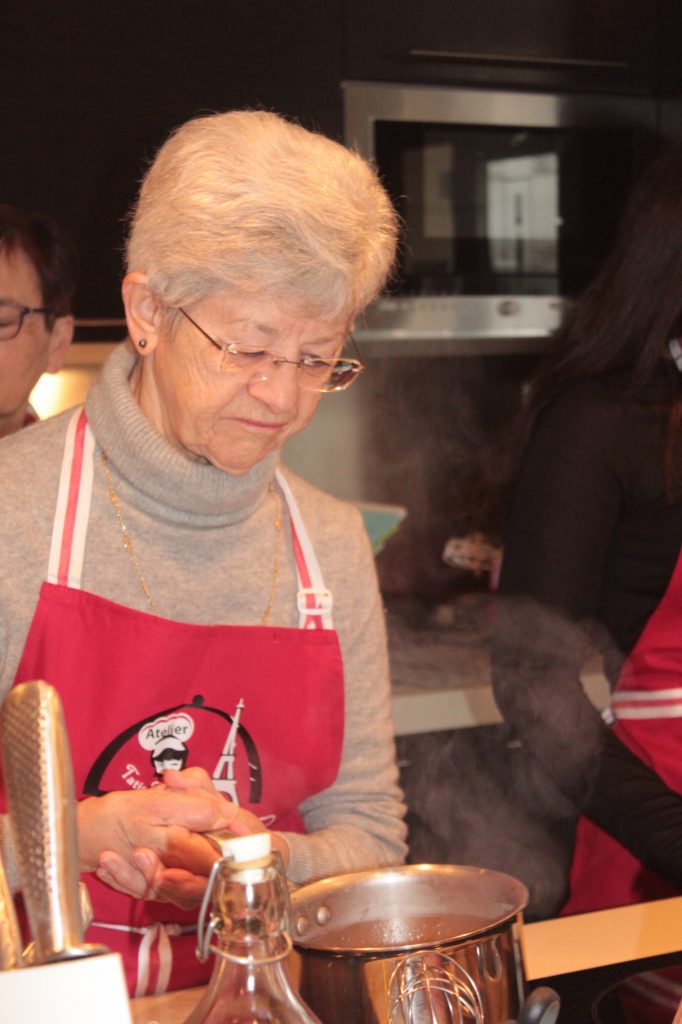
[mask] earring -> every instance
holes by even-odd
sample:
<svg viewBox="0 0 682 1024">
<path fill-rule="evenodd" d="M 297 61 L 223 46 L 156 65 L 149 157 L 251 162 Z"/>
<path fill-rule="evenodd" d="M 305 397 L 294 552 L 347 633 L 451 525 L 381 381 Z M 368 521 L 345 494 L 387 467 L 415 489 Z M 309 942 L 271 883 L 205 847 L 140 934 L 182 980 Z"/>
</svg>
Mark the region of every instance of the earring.
<svg viewBox="0 0 682 1024">
<path fill-rule="evenodd" d="M 147 340 L 144 338 L 140 338 L 138 342 L 138 346 L 140 349 L 144 349 L 147 345 Z"/>
</svg>

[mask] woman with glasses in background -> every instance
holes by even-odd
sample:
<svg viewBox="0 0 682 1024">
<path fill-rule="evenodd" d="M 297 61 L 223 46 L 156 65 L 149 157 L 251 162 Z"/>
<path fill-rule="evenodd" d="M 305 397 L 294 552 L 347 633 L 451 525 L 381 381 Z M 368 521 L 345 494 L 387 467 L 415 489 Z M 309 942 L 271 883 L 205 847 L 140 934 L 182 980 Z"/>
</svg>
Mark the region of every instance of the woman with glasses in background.
<svg viewBox="0 0 682 1024">
<path fill-rule="evenodd" d="M 75 255 L 70 242 L 57 225 L 50 221 L 27 216 L 12 206 L 0 203 L 0 438 L 36 421 L 37 416 L 28 403 L 31 391 L 42 374 L 59 372 L 75 330 L 71 313 L 75 282 Z"/>
<path fill-rule="evenodd" d="M 61 694 L 74 759 L 81 863 L 96 919 L 87 937 L 122 952 L 131 989 L 137 995 L 200 983 L 207 975 L 194 956 L 196 911 L 215 852 L 199 832 L 226 827 L 238 834 L 269 828 L 292 882 L 403 861 L 405 832 L 392 735 L 385 627 L 370 543 L 357 510 L 322 493 L 282 467 L 279 454 L 286 440 L 308 425 L 322 396 L 348 388 L 364 368 L 351 336 L 355 319 L 383 286 L 394 260 L 397 217 L 371 166 L 344 147 L 268 112 L 214 114 L 187 122 L 165 142 L 144 179 L 131 222 L 122 292 L 130 338 L 106 362 L 82 409 L 66 412 L 4 446 L 0 459 L 5 498 L 0 516 L 0 540 L 5 554 L 0 585 L 1 686 L 43 677 Z"/>
</svg>

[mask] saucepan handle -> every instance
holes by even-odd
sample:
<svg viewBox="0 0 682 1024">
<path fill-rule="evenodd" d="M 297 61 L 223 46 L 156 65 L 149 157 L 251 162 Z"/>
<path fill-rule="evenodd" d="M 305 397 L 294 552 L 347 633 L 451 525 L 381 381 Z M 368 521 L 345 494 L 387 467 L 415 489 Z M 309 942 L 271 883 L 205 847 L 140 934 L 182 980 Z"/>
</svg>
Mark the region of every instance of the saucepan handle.
<svg viewBox="0 0 682 1024">
<path fill-rule="evenodd" d="M 539 986 L 531 992 L 522 1006 L 518 1019 L 517 1024 L 555 1024 L 559 1014 L 560 1006 L 560 996 L 552 989 L 545 986 Z"/>
</svg>

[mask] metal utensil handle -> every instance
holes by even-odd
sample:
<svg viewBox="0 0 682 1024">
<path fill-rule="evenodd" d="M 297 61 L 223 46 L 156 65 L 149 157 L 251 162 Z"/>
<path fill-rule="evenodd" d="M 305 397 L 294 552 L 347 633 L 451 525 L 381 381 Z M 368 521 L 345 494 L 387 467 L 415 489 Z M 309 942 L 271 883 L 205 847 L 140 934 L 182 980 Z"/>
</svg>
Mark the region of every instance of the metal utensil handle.
<svg viewBox="0 0 682 1024">
<path fill-rule="evenodd" d="M 79 894 L 81 914 L 81 920 L 83 933 L 85 933 L 91 924 L 94 916 L 89 891 L 85 883 L 81 881 L 79 884 Z M 35 944 L 32 940 L 23 948 L 23 954 L 24 966 L 28 966 L 33 965 L 36 961 L 36 955 Z"/>
<path fill-rule="evenodd" d="M 3 769 L 12 836 L 17 856 L 20 881 L 34 942 L 35 962 L 40 963 L 103 951 L 84 946 L 78 874 L 78 857 L 72 765 L 61 703 L 54 688 L 41 680 L 19 684 L 10 691 L 2 706 Z"/>
<path fill-rule="evenodd" d="M 1 857 L 0 860 L 0 970 L 8 970 L 23 966 L 21 934 L 17 919 L 12 895 L 7 880 Z"/>
<path fill-rule="evenodd" d="M 464 1024 L 465 1020 L 474 1024 L 484 1024 L 484 1012 L 479 992 L 470 974 L 450 956 L 437 950 L 416 953 L 402 959 L 396 967 L 389 981 L 390 1024 Z"/>
</svg>

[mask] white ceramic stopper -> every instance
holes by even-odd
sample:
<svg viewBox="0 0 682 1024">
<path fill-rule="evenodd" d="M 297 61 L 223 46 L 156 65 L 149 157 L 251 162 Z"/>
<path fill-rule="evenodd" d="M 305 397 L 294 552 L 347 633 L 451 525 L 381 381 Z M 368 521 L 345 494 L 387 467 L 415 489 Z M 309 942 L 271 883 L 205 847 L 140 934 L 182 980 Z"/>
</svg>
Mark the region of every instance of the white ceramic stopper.
<svg viewBox="0 0 682 1024">
<path fill-rule="evenodd" d="M 224 849 L 232 855 L 234 862 L 239 864 L 259 860 L 270 855 L 272 847 L 270 832 L 264 832 L 231 838 L 224 843 Z"/>
</svg>

